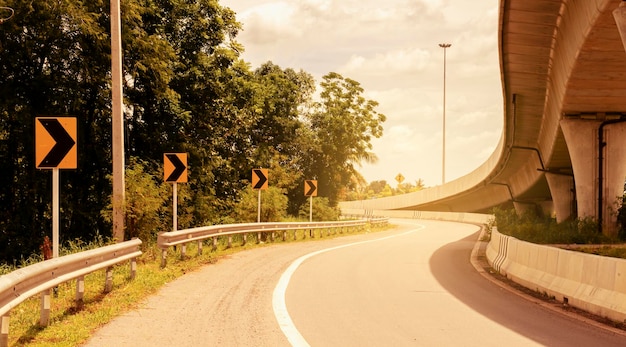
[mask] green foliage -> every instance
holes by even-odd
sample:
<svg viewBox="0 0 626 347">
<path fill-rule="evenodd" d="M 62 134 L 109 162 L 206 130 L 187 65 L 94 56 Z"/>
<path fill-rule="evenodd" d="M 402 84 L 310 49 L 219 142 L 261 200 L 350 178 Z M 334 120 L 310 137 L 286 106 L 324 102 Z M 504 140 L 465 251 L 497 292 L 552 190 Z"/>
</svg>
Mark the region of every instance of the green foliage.
<svg viewBox="0 0 626 347">
<path fill-rule="evenodd" d="M 141 160 L 137 158 L 132 157 L 125 171 L 126 191 L 124 211 L 125 217 L 125 234 L 127 239 L 136 238 L 140 238 L 143 242 L 155 241 L 159 232 L 168 231 L 172 230 L 172 210 L 171 203 L 168 210 L 166 203 L 171 201 L 172 194 L 171 190 L 162 180 L 147 172 L 147 162 Z M 109 204 L 102 212 L 105 219 L 110 222 L 112 218 L 112 204 L 110 201 Z M 169 225 L 165 224 L 169 215 Z"/>
<path fill-rule="evenodd" d="M 279 220 L 288 214 L 296 215 L 306 199 L 301 192 L 304 179 L 319 179 L 319 193 L 334 207 L 346 188 L 363 182 L 354 166 L 375 159 L 370 140 L 381 135 L 385 116 L 376 112 L 377 103 L 362 96 L 364 91 L 358 82 L 332 72 L 323 78 L 320 103 L 312 102 L 316 83 L 309 73 L 280 67 L 268 61 L 254 71 L 238 56 L 243 47 L 234 40 L 241 27 L 233 11 L 212 0 L 163 0 L 156 3 L 137 0 L 122 1 L 122 19 L 125 140 L 128 164 L 126 220 L 126 238 L 138 236 L 146 241 L 154 239 L 157 232 L 171 229 L 171 186 L 161 183 L 163 152 L 188 152 L 189 183 L 178 185 L 178 228 L 230 222 L 236 219 L 257 219 L 237 215 L 236 209 L 247 200 L 251 167 L 271 168 L 271 186 L 277 190 L 270 193 L 263 220 Z M 34 170 L 34 118 L 40 115 L 76 116 L 78 123 L 78 170 L 62 170 L 60 181 L 61 200 L 60 233 L 61 241 L 80 239 L 90 240 L 111 235 L 111 145 L 110 20 L 108 1 L 60 0 L 7 1 L 3 5 L 15 8 L 15 17 L 1 25 L 0 44 L 0 155 L 0 207 L 0 259 L 10 263 L 37 252 L 44 237 L 51 233 L 51 176 L 49 170 Z"/>
<path fill-rule="evenodd" d="M 619 206 L 617 212 L 617 219 L 619 226 L 618 234 L 618 238 L 621 240 L 626 240 L 626 207 L 625 203 L 626 199 L 626 195 L 622 196 L 624 197 L 618 199 L 617 204 Z M 625 187 L 626 189 L 626 184 Z"/>
<path fill-rule="evenodd" d="M 364 91 L 358 82 L 344 77 L 337 73 L 332 72 L 324 76 L 321 83 L 322 89 L 320 96 L 321 100 L 307 117 L 314 136 L 314 146 L 311 150 L 310 157 L 314 159 L 308 169 L 312 176 L 317 176 L 320 195 L 328 197 L 331 205 L 335 205 L 342 189 L 354 185 L 353 177 L 361 177 L 354 167 L 363 161 L 371 163 L 377 160 L 376 156 L 371 152 L 372 146 L 371 139 L 382 136 L 382 124 L 386 119 L 385 115 L 378 113 L 375 109 L 379 104 L 375 101 L 365 99 L 362 95 Z"/>
<path fill-rule="evenodd" d="M 583 251 L 583 252 L 602 256 L 609 257 L 617 258 L 626 259 L 626 248 L 622 247 L 610 246 L 601 246 L 597 247 L 592 247 L 588 248 L 578 249 L 578 251 Z"/>
<path fill-rule="evenodd" d="M 368 189 L 368 193 L 370 192 L 375 195 L 382 193 L 382 192 L 388 185 L 386 181 L 385 180 L 381 180 L 379 181 L 374 181 L 370 183 L 367 189 Z"/>
<path fill-rule="evenodd" d="M 267 190 L 260 191 L 261 195 L 261 212 L 260 216 L 261 222 L 278 222 L 283 220 L 287 215 L 287 198 L 279 188 L 270 186 Z M 236 223 L 257 222 L 258 214 L 258 197 L 259 191 L 255 190 L 250 187 L 242 192 L 240 201 L 235 207 L 234 219 Z"/>
<path fill-rule="evenodd" d="M 543 217 L 530 213 L 518 216 L 514 209 L 503 209 L 495 208 L 492 212 L 495 216 L 495 221 L 499 232 L 509 235 L 521 240 L 541 244 L 595 244 L 616 242 L 599 233 L 598 234 L 597 222 L 590 219 L 577 220 L 567 221 L 557 224 L 553 218 Z"/>
<path fill-rule="evenodd" d="M 338 207 L 331 206 L 328 198 L 322 197 L 314 197 L 312 207 L 312 217 L 313 221 L 335 221 L 339 219 L 341 212 Z M 303 204 L 300 209 L 299 214 L 300 219 L 308 221 L 311 214 L 311 207 L 310 202 Z"/>
<path fill-rule="evenodd" d="M 398 184 L 397 188 L 393 188 L 384 180 L 378 181 L 374 181 L 365 187 L 361 185 L 357 185 L 348 191 L 348 192 L 345 196 L 345 201 L 365 200 L 370 199 L 386 197 L 415 192 L 424 189 L 424 184 L 422 179 L 415 181 L 415 185 L 410 182 Z"/>
</svg>

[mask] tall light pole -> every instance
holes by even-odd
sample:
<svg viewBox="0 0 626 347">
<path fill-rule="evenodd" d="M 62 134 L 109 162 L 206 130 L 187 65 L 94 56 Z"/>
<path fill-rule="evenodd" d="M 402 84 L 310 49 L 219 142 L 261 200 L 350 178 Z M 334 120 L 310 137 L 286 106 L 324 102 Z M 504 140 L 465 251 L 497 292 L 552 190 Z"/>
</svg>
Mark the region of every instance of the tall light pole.
<svg viewBox="0 0 626 347">
<path fill-rule="evenodd" d="M 446 140 L 446 85 L 446 49 L 452 46 L 448 43 L 440 43 L 439 47 L 443 48 L 444 52 L 443 79 L 443 132 L 442 139 L 443 137 L 442 148 L 442 185 L 445 184 L 445 163 L 446 161 L 445 156 L 446 152 L 445 148 Z"/>
<path fill-rule="evenodd" d="M 124 169 L 125 165 L 124 148 L 124 130 L 122 102 L 123 95 L 122 86 L 122 58 L 120 4 L 120 0 L 111 0 L 111 40 L 112 106 L 112 140 L 113 192 L 112 196 L 113 218 L 113 238 L 118 242 L 124 241 L 124 215 L 125 193 L 125 184 Z"/>
</svg>

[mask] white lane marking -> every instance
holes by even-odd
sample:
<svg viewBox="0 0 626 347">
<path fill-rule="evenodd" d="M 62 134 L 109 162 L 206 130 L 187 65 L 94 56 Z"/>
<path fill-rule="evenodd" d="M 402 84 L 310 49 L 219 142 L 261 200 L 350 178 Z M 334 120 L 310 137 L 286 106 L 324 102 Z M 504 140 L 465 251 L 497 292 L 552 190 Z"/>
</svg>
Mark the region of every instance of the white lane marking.
<svg viewBox="0 0 626 347">
<path fill-rule="evenodd" d="M 418 225 L 418 228 L 410 230 L 400 234 L 394 235 L 372 240 L 357 242 L 325 249 L 307 254 L 295 260 L 285 271 L 281 276 L 273 292 L 273 301 L 272 299 L 274 313 L 281 329 L 292 346 L 297 347 L 308 347 L 310 346 L 297 329 L 288 313 L 285 300 L 286 291 L 292 276 L 300 265 L 306 260 L 314 256 L 330 251 L 367 243 L 380 241 L 412 233 L 425 228 L 425 225 Z"/>
</svg>

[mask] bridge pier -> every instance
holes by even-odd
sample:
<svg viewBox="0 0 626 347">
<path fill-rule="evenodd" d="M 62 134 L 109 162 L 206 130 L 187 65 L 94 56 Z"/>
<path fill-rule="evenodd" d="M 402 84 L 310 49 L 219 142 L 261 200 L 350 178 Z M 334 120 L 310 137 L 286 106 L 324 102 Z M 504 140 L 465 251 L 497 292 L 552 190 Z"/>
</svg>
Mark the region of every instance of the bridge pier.
<svg viewBox="0 0 626 347">
<path fill-rule="evenodd" d="M 600 222 L 603 234 L 610 236 L 615 236 L 617 232 L 617 204 L 618 198 L 623 196 L 624 186 L 626 175 L 626 122 L 564 118 L 560 123 L 569 151 L 573 169 L 577 200 L 578 218 L 592 218 Z"/>
<path fill-rule="evenodd" d="M 574 191 L 574 180 L 573 176 L 551 173 L 549 172 L 545 174 L 551 194 L 553 203 L 553 207 L 556 217 L 557 223 L 560 223 L 574 216 L 574 205 L 575 200 Z"/>
</svg>

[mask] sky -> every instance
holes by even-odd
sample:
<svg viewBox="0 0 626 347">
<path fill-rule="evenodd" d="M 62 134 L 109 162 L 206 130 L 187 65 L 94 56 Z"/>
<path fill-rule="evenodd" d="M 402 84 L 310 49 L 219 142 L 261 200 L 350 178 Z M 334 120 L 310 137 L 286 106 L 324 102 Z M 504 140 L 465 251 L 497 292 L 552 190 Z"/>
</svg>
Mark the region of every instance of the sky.
<svg viewBox="0 0 626 347">
<path fill-rule="evenodd" d="M 328 72 L 335 72 L 359 82 L 364 89 L 364 96 L 379 103 L 377 111 L 386 116 L 383 137 L 372 140 L 373 152 L 379 159 L 375 164 L 364 163 L 356 168 L 368 182 L 385 180 L 393 187 L 397 186 L 396 177 L 400 174 L 405 177 L 404 183 L 414 183 L 421 178 L 427 187 L 440 185 L 442 181 L 444 86 L 444 60 L 446 73 L 445 80 L 446 157 L 445 181 L 449 182 L 475 170 L 492 154 L 501 136 L 503 123 L 503 103 L 498 50 L 498 0 L 283 0 L 220 0 L 220 4 L 234 10 L 244 29 L 235 39 L 246 47 L 242 57 L 254 69 L 268 61 L 285 68 L 305 71 L 313 75 L 318 84 Z M 449 43 L 445 58 L 440 43 Z"/>
</svg>

